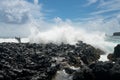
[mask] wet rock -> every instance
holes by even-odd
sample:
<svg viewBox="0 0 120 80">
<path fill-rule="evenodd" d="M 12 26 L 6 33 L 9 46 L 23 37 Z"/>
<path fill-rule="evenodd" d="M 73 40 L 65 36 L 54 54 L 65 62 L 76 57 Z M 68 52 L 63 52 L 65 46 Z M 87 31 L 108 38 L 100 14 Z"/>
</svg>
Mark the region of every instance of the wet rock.
<svg viewBox="0 0 120 80">
<path fill-rule="evenodd" d="M 89 64 L 98 60 L 100 57 L 99 53 L 97 53 L 97 51 L 94 47 L 90 46 L 86 47 L 85 49 L 83 49 L 81 57 L 81 59 L 85 64 Z"/>
<path fill-rule="evenodd" d="M 81 65 L 80 58 L 81 57 L 77 57 L 70 55 L 68 55 L 68 64 L 72 66 L 79 67 Z"/>
<path fill-rule="evenodd" d="M 113 66 L 113 63 L 109 62 L 96 62 L 98 63 L 94 63 L 89 66 L 92 70 L 93 73 L 95 77 L 95 80 L 110 80 L 111 79 L 110 70 Z M 101 78 L 101 76 L 102 76 L 102 77 Z"/>
<path fill-rule="evenodd" d="M 80 70 L 76 71 L 73 76 L 73 80 L 95 80 L 94 74 L 93 74 L 91 69 L 86 66 L 83 66 Z"/>
<path fill-rule="evenodd" d="M 73 80 L 119 80 L 120 78 L 120 60 L 118 60 L 114 63 L 110 61 L 104 62 L 97 62 L 93 63 L 88 66 L 81 66 L 81 68 L 75 72 L 74 71 Z"/>
<path fill-rule="evenodd" d="M 120 44 L 118 44 L 114 49 L 114 55 L 116 58 L 120 58 Z"/>
<path fill-rule="evenodd" d="M 120 36 L 120 32 L 115 32 L 114 31 L 113 36 Z"/>
<path fill-rule="evenodd" d="M 59 66 L 57 64 L 56 66 L 48 68 L 47 71 L 48 76 L 48 80 L 50 80 L 54 77 L 55 77 L 56 74 L 59 69 Z"/>
<path fill-rule="evenodd" d="M 109 60 L 114 61 L 116 61 L 119 57 L 120 59 L 120 44 L 118 44 L 114 49 L 114 50 L 113 54 L 109 54 L 107 57 Z"/>
<path fill-rule="evenodd" d="M 65 67 L 65 72 L 68 74 L 72 74 L 77 70 L 70 69 L 72 68 L 67 67 L 66 69 Z"/>
<path fill-rule="evenodd" d="M 4 76 L 0 74 L 0 80 L 4 80 Z"/>
<path fill-rule="evenodd" d="M 111 80 L 119 80 L 120 78 L 120 64 L 115 64 L 111 69 L 110 71 L 111 75 Z"/>
</svg>

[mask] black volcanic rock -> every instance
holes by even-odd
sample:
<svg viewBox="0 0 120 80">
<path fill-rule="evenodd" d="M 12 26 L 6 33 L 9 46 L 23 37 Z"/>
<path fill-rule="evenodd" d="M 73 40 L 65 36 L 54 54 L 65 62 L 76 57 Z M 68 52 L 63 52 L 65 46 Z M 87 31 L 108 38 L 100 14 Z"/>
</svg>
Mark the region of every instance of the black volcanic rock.
<svg viewBox="0 0 120 80">
<path fill-rule="evenodd" d="M 114 63 L 110 61 L 104 62 L 99 62 L 93 63 L 87 66 L 85 66 L 85 65 L 80 68 L 80 69 L 75 72 L 74 72 L 73 76 L 73 80 L 119 80 L 120 78 L 120 60 L 119 60 Z"/>
<path fill-rule="evenodd" d="M 120 32 L 116 32 L 112 34 L 114 35 L 112 36 L 120 36 Z"/>
<path fill-rule="evenodd" d="M 99 53 L 101 53 L 101 51 L 97 52 L 98 49 L 96 49 L 93 47 L 89 45 L 84 49 L 83 49 L 81 57 L 81 59 L 85 64 L 89 64 L 93 62 L 98 60 L 100 57 Z"/>
<path fill-rule="evenodd" d="M 119 57 L 120 59 L 120 44 L 118 44 L 114 49 L 114 55 L 117 59 Z"/>
<path fill-rule="evenodd" d="M 74 73 L 73 76 L 73 80 L 95 80 L 95 77 L 93 73 L 92 74 L 92 69 L 90 69 L 90 68 L 86 66 L 82 66 L 82 68 Z"/>
<path fill-rule="evenodd" d="M 77 70 L 74 70 L 68 67 L 66 67 L 65 70 L 66 73 L 68 74 L 72 74 Z"/>
<path fill-rule="evenodd" d="M 58 45 L 56 44 L 51 43 L 45 44 L 39 44 L 31 43 L 33 44 L 27 43 L 0 43 L 0 80 L 52 80 L 52 77 L 54 77 L 57 71 L 63 69 L 65 69 L 66 73 L 70 74 L 72 74 L 70 75 L 79 73 L 79 70 L 77 73 L 77 71 L 70 68 L 68 67 L 70 66 L 79 67 L 81 66 L 81 62 L 83 62 L 84 65 L 88 65 L 94 62 L 98 61 L 100 54 L 103 54 L 104 52 L 102 50 L 94 48 L 93 46 L 81 42 L 78 43 L 74 45 L 66 44 L 63 43 Z M 87 68 L 81 68 L 80 73 L 82 73 L 83 76 L 91 78 L 93 77 L 91 70 L 88 66 Z M 59 59 L 54 60 L 54 58 L 58 58 L 62 59 L 63 57 L 63 60 L 59 60 Z M 69 65 L 67 67 L 61 65 L 65 63 L 65 65 Z M 74 77 L 74 80 L 78 79 L 75 75 Z M 84 79 L 88 80 L 85 78 L 84 78 Z M 84 76 L 83 74 L 84 72 Z M 79 78 L 79 75 L 78 76 Z"/>
<path fill-rule="evenodd" d="M 113 63 L 109 62 L 96 62 L 98 63 L 94 63 L 89 66 L 90 68 L 91 70 L 92 68 L 92 71 L 95 77 L 95 80 L 110 80 L 111 78 L 110 71 L 113 66 Z"/>
<path fill-rule="evenodd" d="M 53 77 L 56 76 L 57 71 L 60 70 L 65 70 L 66 74 L 71 75 L 73 80 L 119 80 L 120 78 L 120 45 L 117 45 L 114 49 L 114 53 L 109 55 L 108 57 L 110 60 L 111 61 L 104 62 L 98 61 L 100 54 L 104 54 L 104 52 L 103 51 L 92 46 L 84 43 L 82 42 L 80 42 L 75 45 L 65 44 L 63 43 L 58 45 L 56 44 L 51 43 L 47 44 L 41 44 L 19 43 L 21 44 L 15 43 L 0 43 L 0 80 L 52 80 Z M 79 70 L 75 70 L 70 67 L 70 66 L 79 67 Z M 67 68 L 66 66 L 67 64 Z"/>
<path fill-rule="evenodd" d="M 109 54 L 108 57 L 109 60 L 114 61 L 115 61 L 120 58 L 120 44 L 118 44 L 114 49 L 114 53 L 113 54 Z"/>
</svg>

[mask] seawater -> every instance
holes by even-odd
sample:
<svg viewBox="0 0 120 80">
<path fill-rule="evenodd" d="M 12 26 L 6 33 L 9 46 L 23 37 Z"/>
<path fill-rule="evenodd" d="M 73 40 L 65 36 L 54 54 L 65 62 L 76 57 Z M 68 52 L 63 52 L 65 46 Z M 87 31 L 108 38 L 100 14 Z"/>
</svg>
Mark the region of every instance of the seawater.
<svg viewBox="0 0 120 80">
<path fill-rule="evenodd" d="M 107 36 L 106 39 L 106 41 L 112 42 L 116 44 L 120 44 L 120 36 Z"/>
<path fill-rule="evenodd" d="M 101 58 L 98 60 L 103 61 L 108 61 L 107 56 L 109 53 L 113 53 L 114 51 L 114 47 L 118 45 L 119 43 L 120 45 L 120 36 L 106 36 L 105 41 L 113 44 L 106 47 L 106 49 L 110 52 L 105 53 L 107 54 L 101 55 Z"/>
<path fill-rule="evenodd" d="M 110 50 L 108 51 L 113 52 L 114 51 L 114 47 L 119 44 L 120 44 L 120 36 L 106 36 L 106 37 L 105 41 L 115 44 L 107 49 Z"/>
</svg>

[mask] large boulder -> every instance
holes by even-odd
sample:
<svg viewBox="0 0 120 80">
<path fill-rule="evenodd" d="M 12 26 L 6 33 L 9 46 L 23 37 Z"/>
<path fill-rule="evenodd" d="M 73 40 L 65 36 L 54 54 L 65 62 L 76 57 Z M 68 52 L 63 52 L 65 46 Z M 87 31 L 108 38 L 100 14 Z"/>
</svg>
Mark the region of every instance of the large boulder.
<svg viewBox="0 0 120 80">
<path fill-rule="evenodd" d="M 120 58 L 120 44 L 118 44 L 114 49 L 114 55 L 116 58 Z"/>
<path fill-rule="evenodd" d="M 94 74 L 93 74 L 91 69 L 89 67 L 85 66 L 84 66 L 79 70 L 78 70 L 75 72 L 74 72 L 73 76 L 73 80 L 94 80 L 95 79 Z"/>
<path fill-rule="evenodd" d="M 86 47 L 86 48 L 82 50 L 81 60 L 86 64 L 89 64 L 96 61 L 100 58 L 100 56 L 99 52 L 96 51 L 99 49 L 96 49 L 93 47 L 89 45 L 87 46 Z"/>
<path fill-rule="evenodd" d="M 115 61 L 120 58 L 120 44 L 118 44 L 114 49 L 114 53 L 113 54 L 109 54 L 108 57 L 109 60 L 114 61 Z"/>
</svg>

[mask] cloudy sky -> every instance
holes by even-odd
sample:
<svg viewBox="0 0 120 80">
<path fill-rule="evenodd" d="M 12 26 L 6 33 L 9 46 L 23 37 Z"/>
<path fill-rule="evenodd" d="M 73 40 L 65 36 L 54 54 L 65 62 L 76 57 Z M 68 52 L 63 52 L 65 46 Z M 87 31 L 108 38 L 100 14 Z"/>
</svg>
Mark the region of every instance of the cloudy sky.
<svg viewBox="0 0 120 80">
<path fill-rule="evenodd" d="M 30 27 L 33 26 L 44 27 L 50 25 L 55 25 L 53 24 L 57 22 L 56 21 L 60 22 L 59 21 L 72 24 L 73 27 L 78 27 L 83 28 L 87 30 L 94 31 L 100 31 L 104 32 L 108 34 L 110 33 L 110 34 L 116 31 L 120 31 L 120 0 L 1 0 L 0 7 L 0 36 L 18 36 L 25 35 L 23 36 L 29 35 L 30 31 Z"/>
<path fill-rule="evenodd" d="M 82 20 L 82 19 L 84 20 L 97 17 L 104 17 L 105 19 L 112 18 L 116 16 L 116 17 L 118 16 L 119 18 L 120 4 L 120 0 L 51 0 L 53 1 L 49 0 L 39 0 L 39 4 L 40 2 L 43 6 L 43 9 L 45 13 L 49 13 L 46 16 L 49 18 L 59 17 L 63 19 L 67 19 L 68 17 L 68 19 L 77 20 Z"/>
</svg>

